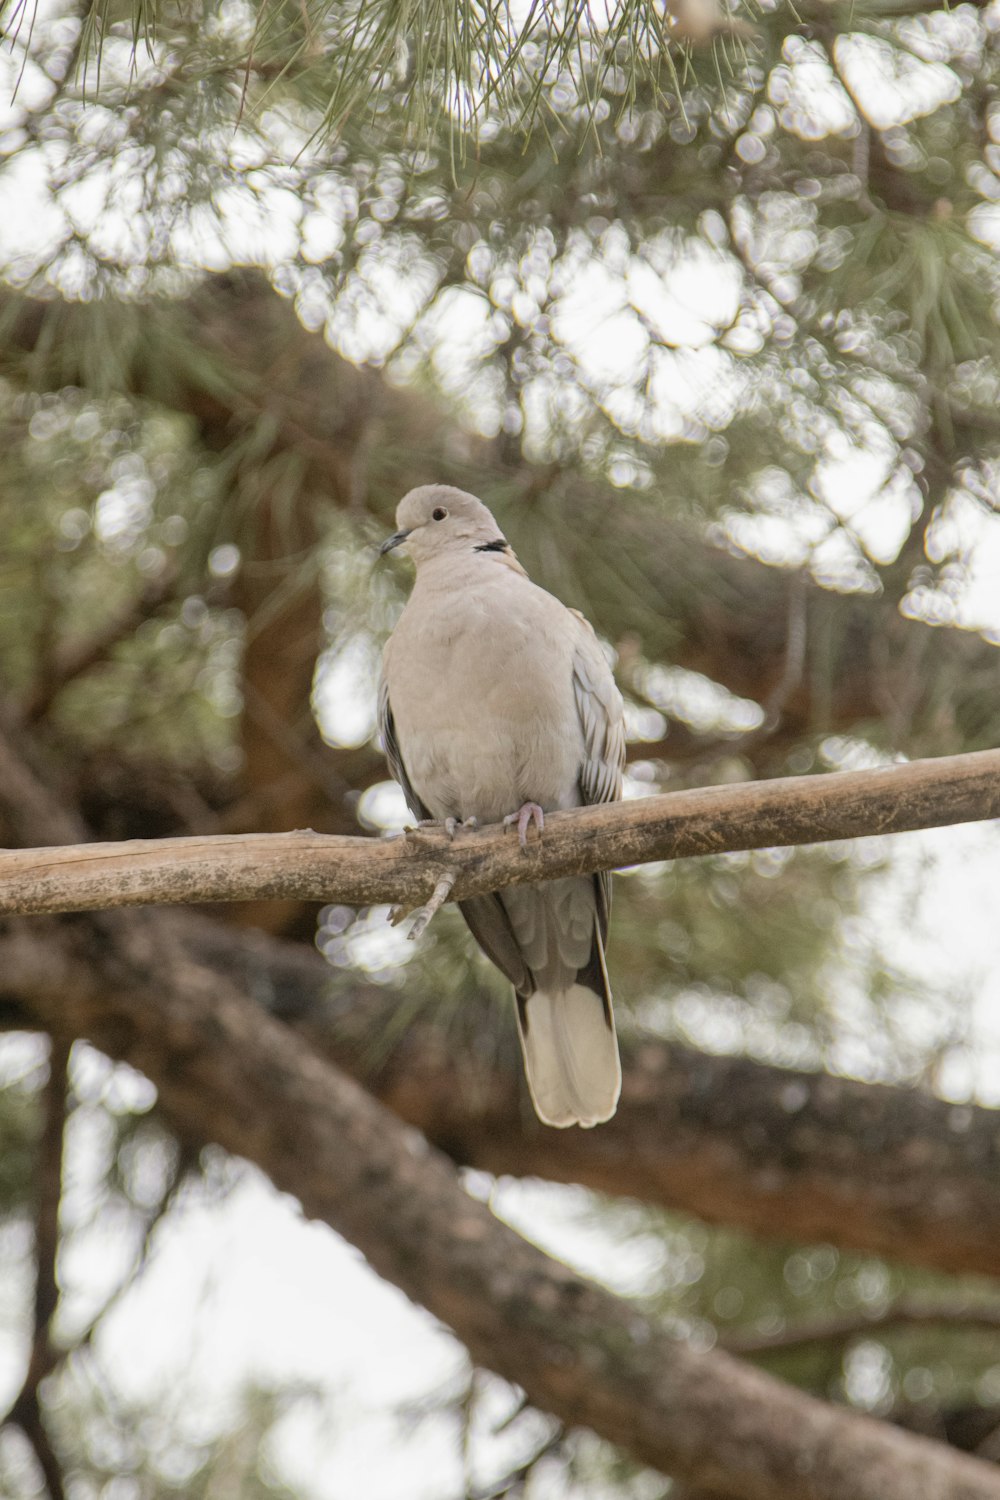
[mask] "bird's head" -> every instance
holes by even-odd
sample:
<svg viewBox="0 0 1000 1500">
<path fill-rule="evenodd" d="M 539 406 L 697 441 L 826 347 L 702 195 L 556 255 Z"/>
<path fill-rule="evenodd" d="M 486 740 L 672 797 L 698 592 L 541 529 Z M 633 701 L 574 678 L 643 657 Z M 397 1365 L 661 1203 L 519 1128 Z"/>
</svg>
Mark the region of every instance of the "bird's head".
<svg viewBox="0 0 1000 1500">
<path fill-rule="evenodd" d="M 432 557 L 446 552 L 475 551 L 509 553 L 508 545 L 489 509 L 475 496 L 453 487 L 442 485 L 425 485 L 410 491 L 399 503 L 396 513 L 397 531 L 380 546 L 381 555 L 400 547 L 418 564 Z"/>
</svg>

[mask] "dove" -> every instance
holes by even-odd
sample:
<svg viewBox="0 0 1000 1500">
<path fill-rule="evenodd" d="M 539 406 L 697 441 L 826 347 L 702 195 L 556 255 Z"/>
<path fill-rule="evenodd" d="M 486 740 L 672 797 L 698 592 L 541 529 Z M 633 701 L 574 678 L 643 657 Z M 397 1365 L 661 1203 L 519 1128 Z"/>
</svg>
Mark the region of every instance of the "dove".
<svg viewBox="0 0 1000 1500">
<path fill-rule="evenodd" d="M 446 825 L 502 823 L 515 827 L 523 849 L 533 824 L 542 838 L 546 812 L 620 799 L 625 751 L 623 702 L 598 639 L 588 621 L 530 580 L 486 505 L 469 493 L 446 485 L 426 485 L 408 492 L 396 510 L 397 530 L 379 550 L 406 553 L 415 565 L 414 587 L 384 650 L 378 717 L 386 757 L 414 818 Z M 513 887 L 458 903 L 477 945 L 514 986 L 517 1022 L 529 1090 L 538 1117 L 549 1126 L 593 1126 L 613 1116 L 621 1088 L 621 1070 L 605 953 L 610 904 L 610 876 L 602 873 Z"/>
</svg>

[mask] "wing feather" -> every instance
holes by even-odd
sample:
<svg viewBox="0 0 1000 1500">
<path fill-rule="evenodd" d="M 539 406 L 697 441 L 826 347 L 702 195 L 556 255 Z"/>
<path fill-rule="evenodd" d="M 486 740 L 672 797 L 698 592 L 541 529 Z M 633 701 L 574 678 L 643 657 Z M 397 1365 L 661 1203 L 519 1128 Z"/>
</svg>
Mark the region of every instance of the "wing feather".
<svg viewBox="0 0 1000 1500">
<path fill-rule="evenodd" d="M 620 800 L 625 759 L 625 738 L 623 702 L 595 635 L 583 617 L 572 611 L 581 624 L 573 660 L 573 684 L 584 742 L 585 756 L 580 775 L 580 788 L 584 804 L 595 804 Z"/>
<path fill-rule="evenodd" d="M 480 896 L 459 903 L 459 908 L 476 941 L 485 954 L 513 985 L 517 993 L 523 998 L 531 995 L 535 988 L 535 983 L 513 929 L 510 918 L 501 898 L 497 893 Z"/>
<path fill-rule="evenodd" d="M 399 745 L 389 699 L 387 681 L 383 675 L 379 688 L 377 706 L 377 720 L 386 758 L 392 775 L 402 789 L 410 811 L 416 819 L 427 819 L 430 815 L 413 788 L 408 775 Z"/>
<path fill-rule="evenodd" d="M 626 749 L 623 702 L 599 643 L 589 623 L 577 611 L 569 611 L 579 621 L 578 642 L 573 659 L 573 685 L 584 743 L 584 758 L 580 772 L 580 792 L 583 803 L 591 805 L 621 800 Z M 598 894 L 598 918 L 602 940 L 606 940 L 611 901 L 610 873 L 605 872 L 594 878 Z"/>
</svg>

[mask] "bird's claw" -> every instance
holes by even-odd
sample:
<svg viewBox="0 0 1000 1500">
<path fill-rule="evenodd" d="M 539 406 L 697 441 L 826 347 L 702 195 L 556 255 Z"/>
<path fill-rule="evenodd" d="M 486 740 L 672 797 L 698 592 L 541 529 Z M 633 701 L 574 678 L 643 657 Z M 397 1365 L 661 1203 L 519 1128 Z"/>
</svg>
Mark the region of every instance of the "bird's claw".
<svg viewBox="0 0 1000 1500">
<path fill-rule="evenodd" d="M 393 907 L 388 914 L 390 925 L 397 926 L 410 915 L 414 916 L 415 920 L 407 936 L 410 941 L 416 941 L 425 930 L 435 914 L 447 900 L 454 885 L 458 872 L 453 869 L 446 869 L 438 881 L 428 902 L 411 912 L 403 906 Z"/>
<path fill-rule="evenodd" d="M 516 823 L 520 848 L 526 851 L 527 845 L 527 831 L 533 821 L 536 825 L 540 839 L 544 828 L 544 810 L 535 802 L 526 802 L 519 810 L 504 817 L 503 824 L 505 829 Z"/>
</svg>

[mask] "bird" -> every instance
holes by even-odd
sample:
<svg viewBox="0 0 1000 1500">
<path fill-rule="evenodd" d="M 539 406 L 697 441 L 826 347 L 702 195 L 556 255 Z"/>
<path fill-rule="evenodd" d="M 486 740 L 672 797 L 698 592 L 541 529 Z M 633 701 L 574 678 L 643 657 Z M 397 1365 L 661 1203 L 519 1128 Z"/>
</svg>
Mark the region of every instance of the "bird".
<svg viewBox="0 0 1000 1500">
<path fill-rule="evenodd" d="M 533 824 L 541 838 L 546 812 L 621 799 L 625 751 L 624 706 L 602 646 L 586 618 L 531 581 L 487 506 L 474 495 L 448 485 L 430 484 L 410 490 L 396 507 L 396 529 L 379 550 L 407 554 L 415 566 L 414 586 L 384 650 L 378 702 L 379 729 L 389 766 L 416 820 L 443 823 L 452 835 L 458 825 L 498 823 L 515 826 L 523 849 Z M 517 1023 L 528 1086 L 537 1116 L 547 1125 L 592 1127 L 614 1115 L 621 1088 L 621 1068 L 605 951 L 610 908 L 610 875 L 603 873 L 510 887 L 458 903 L 477 945 L 514 986 Z"/>
</svg>

